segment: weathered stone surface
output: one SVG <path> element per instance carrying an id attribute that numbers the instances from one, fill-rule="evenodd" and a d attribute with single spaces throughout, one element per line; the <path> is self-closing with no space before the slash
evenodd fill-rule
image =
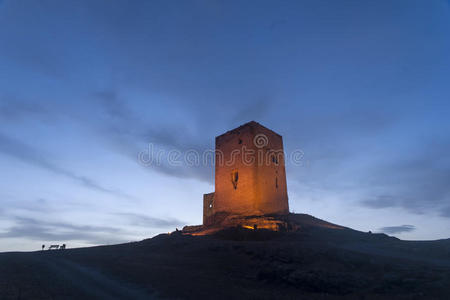
<path id="1" fill-rule="evenodd" d="M 209 226 L 222 223 L 219 216 L 224 213 L 229 215 L 246 216 L 280 215 L 289 213 L 286 178 L 282 136 L 256 122 L 252 121 L 217 137 L 216 142 L 215 193 L 204 194 L 204 205 L 203 224 Z M 277 228 L 278 225 L 262 222 L 262 226 Z"/>

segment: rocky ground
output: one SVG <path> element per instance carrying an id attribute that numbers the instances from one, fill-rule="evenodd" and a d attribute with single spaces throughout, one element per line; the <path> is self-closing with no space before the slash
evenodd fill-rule
<path id="1" fill-rule="evenodd" d="M 307 215 L 291 215 L 290 219 L 301 228 L 295 232 L 272 232 L 262 229 L 230 228 L 208 236 L 191 236 L 176 232 L 169 235 L 165 234 L 140 242 L 109 246 L 51 251 L 20 253 L 0 253 L 0 299 L 141 299 L 164 298 L 189 299 L 368 299 L 450 299 L 450 240 L 423 242 L 402 241 L 383 234 L 364 233 L 326 223 Z"/>

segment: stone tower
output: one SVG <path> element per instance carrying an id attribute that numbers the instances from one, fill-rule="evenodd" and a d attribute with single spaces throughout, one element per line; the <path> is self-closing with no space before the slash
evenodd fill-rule
<path id="1" fill-rule="evenodd" d="M 246 216 L 256 216 L 289 213 L 283 145 L 282 136 L 256 122 L 252 121 L 216 137 L 215 146 L 215 192 L 204 195 L 203 204 L 204 202 L 203 225 L 213 225 L 217 216 L 221 213 Z"/>

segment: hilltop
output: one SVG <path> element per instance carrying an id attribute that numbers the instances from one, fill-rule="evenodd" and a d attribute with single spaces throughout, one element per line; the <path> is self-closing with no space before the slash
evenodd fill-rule
<path id="1" fill-rule="evenodd" d="M 262 229 L 255 230 L 237 227 L 220 230 L 210 235 L 194 236 L 176 232 L 161 235 L 138 242 L 108 246 L 22 253 L 16 252 L 0 253 L 0 299 L 50 299 L 71 298 L 138 299 L 161 298 L 192 299 L 206 298 L 223 299 L 235 298 L 250 299 L 298 299 L 303 296 L 307 299 L 410 299 L 421 298 L 444 299 L 450 295 L 450 240 L 426 241 L 403 241 L 387 235 L 366 233 L 326 222 L 305 214 L 290 214 L 288 219 L 298 225 L 298 230 L 290 232 L 275 232 Z"/>

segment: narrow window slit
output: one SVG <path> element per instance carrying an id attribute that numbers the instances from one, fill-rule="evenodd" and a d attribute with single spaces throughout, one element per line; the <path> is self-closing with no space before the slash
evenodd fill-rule
<path id="1" fill-rule="evenodd" d="M 236 170 L 231 173 L 231 179 L 234 189 L 237 189 L 237 185 L 239 177 L 238 172 L 237 170 Z"/>

